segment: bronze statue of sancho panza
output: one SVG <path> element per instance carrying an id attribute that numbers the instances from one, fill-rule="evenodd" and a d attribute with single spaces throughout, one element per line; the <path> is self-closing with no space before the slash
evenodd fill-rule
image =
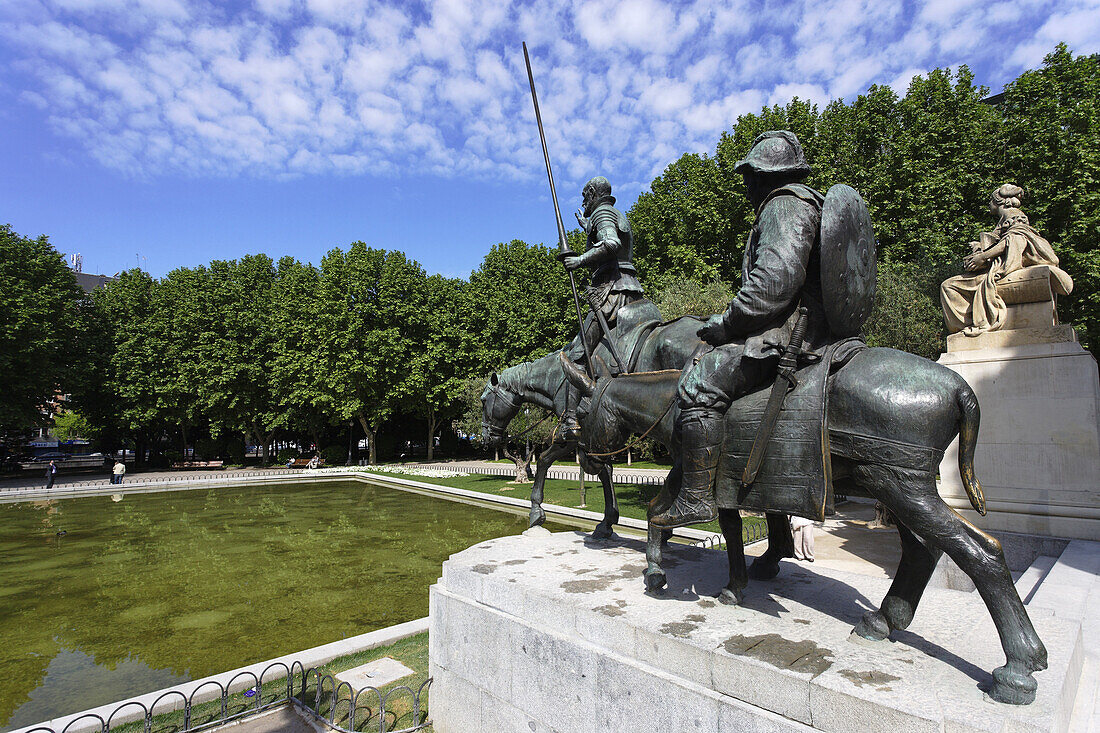
<path id="1" fill-rule="evenodd" d="M 743 175 L 748 196 L 756 211 L 756 219 L 746 244 L 741 288 L 724 313 L 713 316 L 698 334 L 715 348 L 694 358 L 685 368 L 678 391 L 680 411 L 677 423 L 683 479 L 681 489 L 672 505 L 649 519 L 656 526 L 670 528 L 710 521 L 717 517 L 714 488 L 723 434 L 723 415 L 734 400 L 774 379 L 776 365 L 796 326 L 800 306 L 807 311 L 802 351 L 813 356 L 829 341 L 831 335 L 821 293 L 819 231 L 824 196 L 801 182 L 811 171 L 795 133 L 787 131 L 768 131 L 758 136 L 746 158 L 735 164 L 735 170 Z"/>

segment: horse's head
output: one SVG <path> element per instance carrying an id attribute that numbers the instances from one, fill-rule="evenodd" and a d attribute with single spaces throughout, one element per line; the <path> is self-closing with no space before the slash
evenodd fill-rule
<path id="1" fill-rule="evenodd" d="M 563 370 L 567 378 L 574 387 L 579 390 L 582 397 L 577 413 L 581 428 L 581 448 L 588 453 L 608 453 L 623 447 L 630 432 L 616 413 L 612 404 L 602 398 L 613 380 L 608 367 L 598 355 L 593 358 L 594 369 L 596 380 L 591 379 L 584 370 L 573 362 L 562 351 L 561 358 Z"/>
<path id="2" fill-rule="evenodd" d="M 521 402 L 515 394 L 507 390 L 496 373 L 493 372 L 481 396 L 481 400 L 483 408 L 482 435 L 483 440 L 488 447 L 496 447 L 505 443 L 507 427 L 520 410 Z"/>

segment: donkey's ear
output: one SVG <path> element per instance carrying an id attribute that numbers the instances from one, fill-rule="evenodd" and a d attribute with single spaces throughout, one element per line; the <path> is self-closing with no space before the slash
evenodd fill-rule
<path id="1" fill-rule="evenodd" d="M 564 373 L 569 382 L 580 391 L 582 395 L 591 396 L 595 388 L 595 384 L 589 376 L 568 357 L 564 351 L 560 353 L 560 359 Z"/>
<path id="2" fill-rule="evenodd" d="M 594 355 L 593 358 L 594 373 L 597 380 L 601 378 L 609 377 L 613 376 L 611 371 L 607 364 L 602 357 L 598 355 Z"/>
<path id="3" fill-rule="evenodd" d="M 490 384 L 493 386 L 497 386 L 499 383 L 499 379 L 497 373 L 493 372 L 490 377 Z"/>

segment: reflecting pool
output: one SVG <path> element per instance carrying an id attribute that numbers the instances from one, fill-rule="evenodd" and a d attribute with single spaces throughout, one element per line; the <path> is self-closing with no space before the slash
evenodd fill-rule
<path id="1" fill-rule="evenodd" d="M 118 502 L 108 496 L 0 505 L 0 730 L 10 729 L 425 616 L 428 610 L 428 586 L 438 578 L 442 560 L 473 543 L 525 530 L 527 517 L 356 482 L 334 482 L 125 495 Z"/>

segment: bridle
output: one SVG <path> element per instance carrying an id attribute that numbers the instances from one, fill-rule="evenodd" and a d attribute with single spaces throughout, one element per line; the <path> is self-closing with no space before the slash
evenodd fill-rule
<path id="1" fill-rule="evenodd" d="M 513 399 L 512 394 L 496 384 L 488 386 L 488 391 L 504 403 L 513 414 L 518 413 L 519 409 L 523 405 L 523 400 Z M 483 432 L 487 434 L 492 442 L 502 442 L 507 440 L 508 436 L 505 426 L 501 427 L 483 420 L 481 424 Z M 547 414 L 519 433 L 512 436 L 513 440 L 519 438 L 532 431 L 553 415 Z"/>

